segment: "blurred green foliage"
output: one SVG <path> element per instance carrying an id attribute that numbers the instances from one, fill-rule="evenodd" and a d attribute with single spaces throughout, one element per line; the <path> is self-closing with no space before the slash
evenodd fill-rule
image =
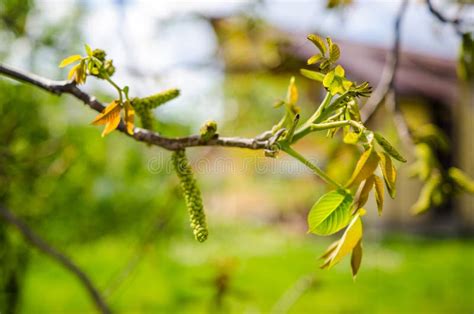
<path id="1" fill-rule="evenodd" d="M 242 224 L 221 225 L 214 232 L 220 236 L 203 244 L 196 243 L 190 236 L 174 238 L 167 244 L 154 244 L 139 266 L 109 298 L 112 308 L 119 312 L 130 313 L 204 313 L 215 312 L 216 277 L 222 276 L 222 264 L 227 265 L 228 282 L 229 288 L 223 299 L 224 313 L 271 313 L 280 298 L 303 276 L 314 274 L 315 282 L 290 309 L 289 313 L 460 313 L 469 312 L 474 306 L 472 298 L 474 274 L 472 263 L 466 262 L 473 259 L 472 240 L 436 240 L 410 236 L 375 237 L 365 245 L 364 266 L 355 283 L 349 279 L 349 269 L 346 262 L 336 266 L 332 272 L 314 271 L 318 263 L 314 256 L 330 243 L 290 234 L 269 225 L 263 226 L 246 222 Z M 74 282 L 69 274 L 43 256 L 35 254 L 32 259 L 33 265 L 27 278 L 22 313 L 55 311 L 62 312 L 89 312 L 92 308 L 83 290 Z M 106 287 L 111 276 L 127 262 L 123 259 L 131 254 L 129 240 L 106 237 L 88 246 L 73 246 L 74 256 L 102 287 Z M 49 294 L 37 294 L 48 283 Z"/>
<path id="2" fill-rule="evenodd" d="M 227 179 L 213 174 L 199 173 L 196 179 L 204 184 L 204 202 L 209 202 L 214 209 L 209 216 L 213 226 L 213 240 L 204 244 L 195 243 L 189 235 L 184 202 L 177 188 L 177 179 L 167 171 L 151 171 L 148 163 L 156 157 L 163 162 L 170 156 L 114 133 L 102 141 L 95 128 L 87 124 L 94 116 L 73 99 L 52 97 L 32 87 L 18 85 L 2 78 L 0 86 L 0 202 L 28 223 L 40 235 L 73 257 L 97 283 L 117 312 L 231 312 L 270 312 L 281 297 L 302 275 L 315 274 L 316 284 L 294 304 L 290 312 L 368 312 L 372 313 L 437 312 L 456 313 L 472 311 L 474 289 L 472 240 L 430 240 L 413 236 L 378 238 L 369 238 L 365 247 L 364 266 L 355 285 L 350 279 L 347 264 L 337 265 L 332 273 L 314 271 L 320 263 L 314 259 L 330 241 L 293 235 L 307 227 L 296 224 L 307 214 L 308 205 L 322 192 L 323 187 L 308 177 L 251 172 L 238 175 L 231 173 Z M 281 51 L 284 44 L 276 33 L 268 33 L 261 24 L 246 22 L 245 27 L 258 30 L 252 35 L 237 32 L 230 27 L 228 31 L 234 35 L 222 52 L 237 60 L 235 68 L 249 67 L 253 72 L 227 74 L 223 86 L 228 124 L 219 122 L 219 133 L 253 136 L 260 130 L 269 129 L 282 113 L 270 108 L 279 97 L 284 97 L 289 75 L 283 72 L 278 75 L 261 69 L 287 69 L 296 63 Z M 14 230 L 2 223 L 0 229 L 0 313 L 15 312 L 17 297 L 20 313 L 63 312 L 91 312 L 93 307 L 84 291 L 72 277 L 52 261 L 28 247 Z M 355 163 L 353 146 L 338 144 L 321 134 L 299 143 L 302 149 L 311 150 L 332 176 L 342 183 L 349 178 Z M 38 48 L 50 47 L 54 55 L 63 56 L 80 42 L 76 23 L 80 13 L 79 9 L 70 14 L 73 18 L 45 28 L 40 37 L 32 40 L 32 68 Z M 5 0 L 0 3 L 0 18 L 3 29 L 18 37 L 24 34 L 28 14 L 34 7 L 32 1 Z M 297 77 L 303 115 L 314 111 L 314 99 L 320 96 L 314 82 Z M 222 224 L 220 210 L 237 199 L 239 215 L 248 215 L 248 220 L 228 219 Z M 173 136 L 187 134 L 189 127 L 161 121 L 156 123 L 160 131 Z M 254 158 L 253 153 L 236 150 L 231 152 L 211 151 L 218 156 Z M 120 276 L 134 258 L 139 260 L 128 275 Z M 240 58 L 244 51 L 256 58 Z M 191 156 L 209 156 L 209 150 Z M 244 213 L 249 206 L 256 212 Z M 346 4 L 351 1 L 328 1 Z"/>

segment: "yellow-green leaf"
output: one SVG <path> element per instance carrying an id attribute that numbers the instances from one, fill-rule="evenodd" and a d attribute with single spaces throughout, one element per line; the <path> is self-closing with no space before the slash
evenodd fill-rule
<path id="1" fill-rule="evenodd" d="M 320 61 L 323 57 L 321 54 L 318 54 L 314 55 L 310 58 L 307 60 L 307 64 L 310 65 L 315 64 Z"/>
<path id="2" fill-rule="evenodd" d="M 390 157 L 387 153 L 383 152 L 382 153 L 378 153 L 378 155 L 380 159 L 380 167 L 382 171 L 385 183 L 389 193 L 392 199 L 395 198 L 396 190 L 396 183 L 397 173 L 395 168 Z"/>
<path id="3" fill-rule="evenodd" d="M 336 76 L 343 77 L 345 76 L 345 71 L 343 67 L 339 65 L 337 65 L 334 71 Z"/>
<path id="4" fill-rule="evenodd" d="M 377 205 L 378 210 L 378 214 L 381 215 L 383 209 L 384 201 L 384 187 L 382 179 L 378 176 L 374 175 L 373 177 L 374 179 L 375 193 L 375 197 Z"/>
<path id="5" fill-rule="evenodd" d="M 313 206 L 308 215 L 308 220 L 309 232 L 320 235 L 329 235 L 334 233 L 345 227 L 350 219 L 350 209 L 353 199 L 352 195 L 344 190 L 340 189 L 338 190 L 330 191 L 322 196 Z"/>
<path id="6" fill-rule="evenodd" d="M 348 132 L 344 137 L 343 141 L 347 144 L 357 144 L 358 141 L 360 136 L 360 133 L 358 134 L 354 132 Z"/>
<path id="7" fill-rule="evenodd" d="M 321 82 L 324 80 L 325 75 L 322 73 L 305 69 L 300 69 L 300 73 L 304 76 L 308 78 L 316 81 Z"/>
<path id="8" fill-rule="evenodd" d="M 295 82 L 295 78 L 293 77 L 291 77 L 290 82 L 288 89 L 287 96 L 287 103 L 291 105 L 297 104 L 296 103 L 298 99 L 298 91 Z"/>
<path id="9" fill-rule="evenodd" d="M 354 280 L 360 268 L 362 257 L 362 244 L 360 239 L 359 241 L 353 249 L 352 251 L 351 260 L 351 268 Z"/>
<path id="10" fill-rule="evenodd" d="M 339 59 L 340 55 L 340 50 L 338 45 L 336 44 L 332 44 L 330 48 L 329 55 L 330 61 L 334 63 L 335 62 Z"/>
<path id="11" fill-rule="evenodd" d="M 307 39 L 311 41 L 320 51 L 322 55 L 325 55 L 326 51 L 326 46 L 323 39 L 319 36 L 314 34 L 311 34 L 307 36 Z"/>
<path id="12" fill-rule="evenodd" d="M 448 174 L 451 179 L 455 182 L 457 186 L 463 190 L 468 193 L 474 194 L 474 180 L 473 180 L 469 177 L 461 170 L 457 168 L 453 167 L 452 167 L 448 170 Z"/>
<path id="13" fill-rule="evenodd" d="M 82 56 L 80 55 L 72 55 L 62 60 L 59 66 L 61 68 L 65 67 L 70 64 L 74 62 L 78 61 L 82 59 Z"/>
<path id="14" fill-rule="evenodd" d="M 374 136 L 376 140 L 384 150 L 387 153 L 395 159 L 397 160 L 405 163 L 407 161 L 391 144 L 380 134 L 376 132 L 374 132 Z"/>
<path id="15" fill-rule="evenodd" d="M 415 215 L 422 214 L 430 208 L 432 204 L 432 198 L 436 190 L 441 183 L 441 176 L 437 173 L 433 173 L 425 184 L 420 193 L 419 199 L 417 201 L 412 207 L 411 210 Z"/>
<path id="16" fill-rule="evenodd" d="M 68 80 L 70 80 L 76 75 L 77 75 L 78 68 L 79 70 L 80 68 L 80 64 L 76 64 L 78 65 L 73 66 L 69 72 L 68 75 Z"/>
<path id="17" fill-rule="evenodd" d="M 91 57 L 93 56 L 93 53 L 91 47 L 87 44 L 85 44 L 85 49 L 88 56 Z"/>
<path id="18" fill-rule="evenodd" d="M 325 76 L 323 80 L 323 83 L 324 87 L 328 88 L 331 87 L 331 86 L 333 82 L 335 77 L 335 72 L 333 71 L 329 71 Z"/>
<path id="19" fill-rule="evenodd" d="M 336 249 L 339 242 L 339 240 L 337 240 L 330 244 L 324 253 L 320 257 L 320 259 L 325 259 L 329 257 L 334 251 Z"/>
<path id="20" fill-rule="evenodd" d="M 352 219 L 338 243 L 336 247 L 332 252 L 326 259 L 324 263 L 321 267 L 324 268 L 330 268 L 334 265 L 338 263 L 343 257 L 347 255 L 355 248 L 362 238 L 363 229 L 361 220 L 359 214 L 356 214 Z"/>
<path id="21" fill-rule="evenodd" d="M 373 175 L 366 179 L 366 180 L 364 184 L 363 188 L 362 188 L 357 201 L 357 205 L 355 209 L 357 210 L 365 205 L 368 199 L 369 194 L 373 187 L 374 183 L 374 175 Z"/>
<path id="22" fill-rule="evenodd" d="M 360 184 L 364 180 L 371 176 L 376 169 L 379 163 L 379 159 L 378 155 L 374 152 L 372 147 L 363 153 L 360 158 L 353 173 L 351 178 L 347 184 L 346 187 L 356 186 Z"/>

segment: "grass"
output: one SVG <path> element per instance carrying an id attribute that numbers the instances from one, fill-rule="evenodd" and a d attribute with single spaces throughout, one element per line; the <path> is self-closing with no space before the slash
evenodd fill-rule
<path id="1" fill-rule="evenodd" d="M 369 239 L 365 241 L 363 264 L 356 281 L 352 280 L 347 260 L 328 271 L 319 270 L 316 258 L 330 241 L 326 239 L 311 236 L 289 234 L 281 230 L 256 225 L 238 224 L 230 226 L 221 226 L 213 230 L 208 242 L 201 244 L 192 241 L 188 235 L 153 244 L 139 265 L 110 296 L 108 301 L 116 313 L 202 313 L 215 312 L 212 301 L 216 292 L 214 280 L 218 274 L 229 276 L 231 289 L 224 299 L 224 313 L 270 313 L 278 300 L 299 278 L 313 273 L 317 284 L 306 292 L 290 308 L 289 313 L 472 313 L 474 309 L 474 241 L 465 239 L 430 239 L 411 236 L 388 235 L 382 239 Z M 25 283 L 26 290 L 22 300 L 21 313 L 95 313 L 87 296 L 74 278 L 42 255 L 34 254 Z M 102 289 L 110 280 L 127 262 L 134 251 L 133 240 L 105 238 L 96 243 L 67 249 L 79 263 Z"/>

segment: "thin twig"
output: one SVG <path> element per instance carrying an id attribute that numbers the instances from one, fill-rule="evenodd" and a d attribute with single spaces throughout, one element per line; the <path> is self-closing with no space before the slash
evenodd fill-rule
<path id="1" fill-rule="evenodd" d="M 310 288 L 314 287 L 317 282 L 313 273 L 309 275 L 305 275 L 298 279 L 295 284 L 290 287 L 281 297 L 274 306 L 271 313 L 276 314 L 283 314 L 288 312 L 291 308 Z"/>
<path id="2" fill-rule="evenodd" d="M 1 206 L 0 207 L 0 217 L 13 226 L 22 234 L 26 241 L 59 263 L 76 277 L 87 291 L 98 310 L 104 314 L 110 314 L 111 311 L 98 290 L 94 285 L 89 277 L 68 257 L 50 245 L 43 239 L 29 228 L 26 224 L 7 209 Z"/>
<path id="3" fill-rule="evenodd" d="M 186 137 L 170 138 L 162 136 L 155 132 L 141 128 L 135 127 L 133 135 L 129 135 L 138 141 L 161 147 L 165 149 L 174 151 L 188 147 L 203 146 L 217 146 L 236 147 L 257 150 L 266 149 L 268 146 L 268 141 L 255 138 L 225 137 L 220 137 L 206 141 L 202 139 L 199 135 L 194 135 Z M 0 63 L 0 74 L 11 78 L 18 81 L 31 84 L 56 95 L 69 94 L 80 100 L 95 111 L 100 112 L 106 107 L 94 97 L 81 90 L 73 82 L 65 81 L 57 81 L 51 80 L 4 65 Z M 122 121 L 117 129 L 128 136 L 125 126 Z"/>
<path id="4" fill-rule="evenodd" d="M 394 25 L 394 42 L 392 48 L 389 53 L 384 69 L 381 80 L 377 87 L 363 108 L 361 114 L 363 123 L 367 123 L 380 105 L 381 105 L 388 94 L 394 87 L 397 69 L 399 64 L 401 32 L 401 24 L 408 5 L 408 0 L 403 0 L 403 1 L 398 11 Z"/>
<path id="5" fill-rule="evenodd" d="M 138 245 L 135 250 L 135 252 L 125 265 L 116 275 L 111 278 L 103 291 L 104 297 L 108 299 L 124 282 L 132 273 L 138 266 L 143 259 L 150 246 L 150 243 L 154 242 L 156 238 L 163 230 L 169 222 L 169 220 L 163 220 L 161 216 L 154 220 L 149 231 L 144 238 Z"/>
<path id="6" fill-rule="evenodd" d="M 450 18 L 446 16 L 433 5 L 432 0 L 426 0 L 427 5 L 429 10 L 433 16 L 437 18 L 440 22 L 448 24 L 451 24 L 454 28 L 457 34 L 461 36 L 464 33 L 461 28 L 463 23 L 462 20 L 457 17 L 451 18 Z"/>

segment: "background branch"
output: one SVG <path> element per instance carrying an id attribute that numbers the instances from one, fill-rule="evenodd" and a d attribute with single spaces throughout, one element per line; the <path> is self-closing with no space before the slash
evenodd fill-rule
<path id="1" fill-rule="evenodd" d="M 172 151 L 187 148 L 185 147 L 206 146 L 219 146 L 244 148 L 256 150 L 265 149 L 268 147 L 268 141 L 255 138 L 225 137 L 221 137 L 205 141 L 198 135 L 194 135 L 186 137 L 170 138 L 162 136 L 155 132 L 141 128 L 135 127 L 133 135 L 129 135 L 123 122 L 118 126 L 118 130 L 136 140 L 167 149 Z M 106 107 L 94 97 L 88 94 L 77 87 L 75 83 L 66 81 L 56 81 L 41 77 L 33 74 L 18 70 L 4 64 L 0 64 L 0 74 L 21 82 L 31 84 L 44 90 L 57 95 L 69 94 L 80 100 L 95 111 L 100 112 Z"/>
<path id="2" fill-rule="evenodd" d="M 96 287 L 94 285 L 91 280 L 72 260 L 62 253 L 48 244 L 48 243 L 35 233 L 22 221 L 6 208 L 0 206 L 0 217 L 13 226 L 22 234 L 26 241 L 53 259 L 74 275 L 80 282 L 87 291 L 98 310 L 104 314 L 110 314 L 111 311 Z"/>
<path id="3" fill-rule="evenodd" d="M 450 24 L 454 27 L 455 30 L 458 35 L 462 35 L 463 33 L 462 29 L 461 28 L 462 24 L 462 20 L 457 17 L 451 18 L 450 18 L 446 16 L 434 6 L 432 0 L 426 0 L 427 5 L 429 10 L 433 16 L 437 18 L 440 22 Z"/>
<path id="4" fill-rule="evenodd" d="M 407 8 L 408 6 L 408 0 L 403 0 L 403 1 L 398 11 L 394 25 L 394 40 L 392 48 L 388 54 L 387 59 L 380 82 L 375 90 L 364 106 L 361 112 L 362 120 L 365 124 L 369 121 L 379 106 L 383 103 L 390 91 L 394 89 L 396 74 L 399 63 L 401 32 L 401 24 Z"/>

